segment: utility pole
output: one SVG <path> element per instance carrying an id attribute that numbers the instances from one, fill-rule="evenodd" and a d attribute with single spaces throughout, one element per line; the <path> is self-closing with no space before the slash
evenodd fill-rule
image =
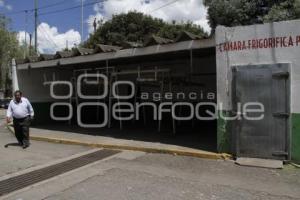
<path id="1" fill-rule="evenodd" d="M 28 12 L 26 9 L 25 14 L 25 46 L 27 46 L 27 33 L 28 19 Z"/>
<path id="2" fill-rule="evenodd" d="M 33 55 L 31 53 L 33 52 L 31 51 L 32 49 L 32 35 L 30 32 L 29 37 L 30 37 L 29 46 L 29 56 Z"/>
<path id="3" fill-rule="evenodd" d="M 37 45 L 38 37 L 37 30 L 38 22 L 38 18 L 37 20 L 38 15 L 37 11 L 38 13 L 38 7 L 37 9 L 38 5 L 38 0 L 35 0 L 35 53 L 37 53 L 37 49 L 38 43 Z"/>
<path id="4" fill-rule="evenodd" d="M 97 25 L 97 19 L 95 18 L 93 23 L 94 31 L 94 35 L 96 33 Z"/>
<path id="5" fill-rule="evenodd" d="M 83 33 L 83 22 L 84 24 L 83 19 L 83 0 L 81 0 L 81 39 L 83 42 L 83 36 L 84 38 Z"/>
<path id="6" fill-rule="evenodd" d="M 25 34 L 25 40 L 24 55 L 24 60 L 26 58 L 27 54 L 28 47 L 27 42 L 27 33 L 28 19 L 28 12 L 29 11 L 25 10 L 25 32 L 24 30 Z"/>

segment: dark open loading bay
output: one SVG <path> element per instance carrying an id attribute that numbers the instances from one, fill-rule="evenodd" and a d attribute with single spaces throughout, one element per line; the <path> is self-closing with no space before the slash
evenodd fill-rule
<path id="1" fill-rule="evenodd" d="M 130 49 L 131 56 L 122 56 L 122 50 L 117 50 L 118 56 L 114 55 L 107 59 L 92 59 L 88 62 L 76 62 L 77 57 L 73 59 L 64 53 L 57 53 L 61 58 L 54 67 L 45 67 L 42 62 L 52 62 L 53 60 L 40 62 L 41 67 L 35 67 L 36 62 L 29 64 L 27 70 L 19 70 L 20 84 L 26 93 L 34 93 L 28 88 L 35 84 L 36 79 L 31 79 L 36 76 L 44 86 L 38 88 L 40 96 L 51 100 L 33 103 L 36 111 L 36 119 L 34 126 L 43 128 L 95 135 L 103 135 L 112 137 L 132 140 L 158 142 L 178 145 L 212 151 L 216 151 L 217 137 L 217 119 L 204 120 L 200 117 L 210 116 L 207 112 L 215 113 L 216 93 L 216 56 L 214 44 L 207 40 L 196 41 L 192 40 L 163 45 L 150 43 L 148 47 Z M 77 49 L 83 54 L 82 61 L 86 57 L 94 56 L 98 54 L 88 55 L 84 54 L 85 49 Z M 113 46 L 98 46 L 102 52 Z M 64 64 L 63 59 L 69 59 Z M 126 48 L 125 52 L 130 50 Z"/>

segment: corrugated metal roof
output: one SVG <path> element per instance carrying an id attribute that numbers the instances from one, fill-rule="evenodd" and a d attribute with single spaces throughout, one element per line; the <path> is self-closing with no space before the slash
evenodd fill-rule
<path id="1" fill-rule="evenodd" d="M 17 65 L 27 63 L 29 62 L 28 58 L 24 58 L 26 59 L 17 59 L 16 62 Z"/>
<path id="2" fill-rule="evenodd" d="M 122 43 L 122 47 L 125 48 L 138 48 L 143 47 L 143 44 L 142 43 L 134 42 L 125 41 Z"/>
<path id="3" fill-rule="evenodd" d="M 39 56 L 31 56 L 27 58 L 29 59 L 27 60 L 31 63 L 40 61 L 39 60 Z"/>
<path id="4" fill-rule="evenodd" d="M 55 55 L 53 54 L 40 54 L 39 61 L 42 61 L 55 59 Z"/>
<path id="5" fill-rule="evenodd" d="M 133 57 L 138 56 L 144 56 L 148 55 L 164 53 L 180 51 L 185 50 L 195 49 L 208 48 L 215 47 L 215 38 L 210 38 L 211 39 L 192 40 L 173 43 L 155 45 L 139 48 L 135 48 L 121 49 L 121 47 L 112 46 L 106 45 L 100 45 L 101 51 L 97 53 L 98 52 L 93 51 L 93 54 L 85 54 L 90 52 L 90 48 L 87 52 L 87 49 L 81 49 L 83 54 L 78 55 L 74 55 L 74 51 L 65 51 L 57 52 L 54 60 L 44 60 L 37 63 L 36 59 L 27 60 L 30 64 L 30 68 L 57 67 L 59 62 L 60 66 L 66 65 L 70 65 L 86 63 L 91 62 L 96 62 L 121 58 Z M 28 69 L 29 63 L 23 62 L 17 62 L 18 69 Z M 30 62 L 34 60 L 36 62 Z"/>
<path id="6" fill-rule="evenodd" d="M 145 46 L 157 45 L 161 45 L 171 43 L 172 43 L 175 41 L 165 38 L 160 37 L 153 35 L 149 38 L 148 39 L 146 43 L 145 41 Z"/>
<path id="7" fill-rule="evenodd" d="M 73 53 L 73 56 L 78 56 L 89 55 L 94 53 L 94 49 L 83 48 L 79 47 L 81 48 L 76 48 L 72 49 Z"/>
<path id="8" fill-rule="evenodd" d="M 116 46 L 107 45 L 101 44 L 96 44 L 94 51 L 94 53 L 100 53 L 111 52 L 115 52 L 121 49 L 122 49 L 122 47 Z"/>
<path id="9" fill-rule="evenodd" d="M 175 41 L 178 42 L 182 41 L 195 40 L 203 39 L 203 37 L 199 35 L 196 35 L 187 31 L 183 31 L 183 33 L 182 31 L 178 37 L 177 37 Z"/>
<path id="10" fill-rule="evenodd" d="M 56 60 L 58 58 L 68 58 L 73 56 L 74 55 L 72 51 L 58 51 L 59 52 L 56 52 L 55 56 Z"/>
<path id="11" fill-rule="evenodd" d="M 143 52 L 147 49 L 148 46 L 152 46 L 159 45 L 161 49 L 165 47 L 162 46 L 169 44 L 173 44 L 176 42 L 188 41 L 199 40 L 203 39 L 203 37 L 198 35 L 196 35 L 186 31 L 183 31 L 177 38 L 175 41 L 165 38 L 160 37 L 153 35 L 150 36 L 144 46 L 142 43 L 132 42 L 126 41 L 122 43 L 122 47 L 118 46 L 107 45 L 101 44 L 97 44 L 94 49 L 82 48 L 81 47 L 72 49 L 71 51 L 61 51 L 55 52 L 57 53 L 53 55 L 49 54 L 42 54 L 38 57 L 36 56 L 28 57 L 24 59 L 20 59 L 15 62 L 19 65 L 21 65 L 27 63 L 32 63 L 42 61 L 49 61 L 55 59 L 67 58 L 80 56 L 89 55 L 100 53 L 117 52 L 121 50 L 123 48 L 128 49 L 132 49 L 132 48 L 136 49 L 139 48 L 141 52 Z"/>

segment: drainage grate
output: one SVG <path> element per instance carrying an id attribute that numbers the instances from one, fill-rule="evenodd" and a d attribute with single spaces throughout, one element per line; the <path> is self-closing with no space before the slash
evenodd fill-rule
<path id="1" fill-rule="evenodd" d="M 45 180 L 67 172 L 91 163 L 105 158 L 113 155 L 121 151 L 103 149 L 89 154 L 85 155 L 66 161 L 47 167 L 40 169 L 24 174 L 20 175 L 0 181 L 0 196 L 4 195 L 23 188 L 27 187 L 31 185 Z"/>

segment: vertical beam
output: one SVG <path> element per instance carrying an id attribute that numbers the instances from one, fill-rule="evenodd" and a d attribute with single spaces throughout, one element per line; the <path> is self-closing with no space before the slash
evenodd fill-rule
<path id="1" fill-rule="evenodd" d="M 33 55 L 32 54 L 32 34 L 29 34 L 30 38 L 29 45 L 29 56 Z"/>
<path id="2" fill-rule="evenodd" d="M 27 54 L 28 47 L 27 42 L 27 34 L 28 20 L 28 12 L 29 11 L 25 10 L 25 32 L 24 30 L 25 37 L 25 41 L 24 56 L 24 60 L 26 58 Z"/>
<path id="3" fill-rule="evenodd" d="M 83 32 L 83 22 L 84 24 L 83 19 L 83 0 L 81 0 L 81 41 L 85 40 L 84 39 Z"/>
<path id="4" fill-rule="evenodd" d="M 37 54 L 37 49 L 38 43 L 37 45 L 38 37 L 37 30 L 38 22 L 37 18 L 38 16 L 37 12 L 38 0 L 35 0 L 35 15 L 34 13 L 35 19 L 35 51 Z"/>
<path id="5" fill-rule="evenodd" d="M 190 53 L 190 77 L 192 77 L 193 71 L 193 51 L 191 48 Z"/>

